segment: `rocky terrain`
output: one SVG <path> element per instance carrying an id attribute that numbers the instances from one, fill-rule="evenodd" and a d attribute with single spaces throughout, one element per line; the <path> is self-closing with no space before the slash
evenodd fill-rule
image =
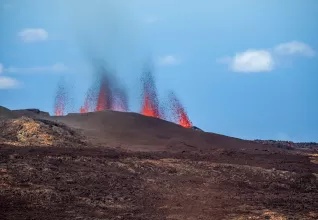
<path id="1" fill-rule="evenodd" d="M 318 143 L 312 142 L 300 142 L 296 143 L 291 141 L 286 141 L 268 140 L 254 140 L 255 142 L 264 144 L 265 145 L 270 145 L 275 146 L 281 148 L 292 150 L 299 149 L 309 149 L 318 151 Z"/>
<path id="2" fill-rule="evenodd" d="M 150 219 L 261 219 L 318 219 L 318 156 L 313 149 L 299 150 L 290 150 L 278 147 L 270 142 L 247 141 L 216 134 L 185 128 L 169 122 L 133 113 L 107 111 L 55 117 L 36 110 L 25 110 L 13 111 L 0 107 L 0 219 Z"/>

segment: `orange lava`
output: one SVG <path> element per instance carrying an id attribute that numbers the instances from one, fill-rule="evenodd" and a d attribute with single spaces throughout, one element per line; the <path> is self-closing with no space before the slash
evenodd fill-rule
<path id="1" fill-rule="evenodd" d="M 63 116 L 65 113 L 66 98 L 67 94 L 66 93 L 66 89 L 63 81 L 61 80 L 58 85 L 58 87 L 57 92 L 55 97 L 54 112 L 56 116 Z"/>
<path id="2" fill-rule="evenodd" d="M 185 110 L 180 101 L 173 92 L 172 94 L 171 92 L 170 97 L 170 101 L 172 105 L 172 116 L 175 121 L 180 125 L 186 128 L 189 128 L 193 126 L 191 121 L 190 120 Z"/>
<path id="3" fill-rule="evenodd" d="M 96 111 L 100 111 L 105 110 L 106 106 L 106 100 L 105 93 L 103 88 L 102 87 L 98 95 L 97 103 L 96 107 Z"/>
<path id="4" fill-rule="evenodd" d="M 161 115 L 159 109 L 159 102 L 157 94 L 155 80 L 151 70 L 147 69 L 143 74 L 142 81 L 143 85 L 142 98 L 143 98 L 141 110 L 141 114 L 146 115 L 144 116 L 149 116 L 157 118 L 161 118 Z"/>
<path id="5" fill-rule="evenodd" d="M 109 88 L 108 89 L 106 79 L 103 79 L 101 83 L 99 91 L 97 100 L 96 107 L 95 111 L 101 111 L 109 109 L 111 109 L 112 105 L 111 100 L 111 96 Z"/>
<path id="6" fill-rule="evenodd" d="M 145 94 L 143 103 L 142 108 L 141 114 L 146 115 L 144 116 L 149 116 L 159 118 L 159 114 L 158 109 L 157 110 L 149 97 L 149 95 Z"/>
<path id="7" fill-rule="evenodd" d="M 170 94 L 169 103 L 161 103 L 158 98 L 155 79 L 151 69 L 145 69 L 141 78 L 142 86 L 142 97 L 140 113 L 143 115 L 172 121 L 186 128 L 191 128 L 193 125 L 189 118 L 185 109 L 176 95 L 172 91 Z M 120 83 L 117 79 L 106 71 L 103 71 L 96 81 L 88 91 L 84 103 L 80 109 L 80 113 L 86 113 L 92 111 L 98 111 L 109 110 L 125 112 L 129 111 L 127 90 Z M 56 106 L 56 115 L 64 115 L 64 105 L 63 96 L 61 96 L 63 100 L 56 103 L 62 103 Z"/>
<path id="8" fill-rule="evenodd" d="M 184 126 L 182 127 L 188 128 L 192 127 L 192 124 L 189 118 L 184 110 L 185 109 L 181 109 L 179 115 L 179 125 Z"/>
<path id="9" fill-rule="evenodd" d="M 55 111 L 55 115 L 58 116 L 63 116 L 64 114 L 64 106 L 62 105 L 58 106 L 56 106 Z"/>

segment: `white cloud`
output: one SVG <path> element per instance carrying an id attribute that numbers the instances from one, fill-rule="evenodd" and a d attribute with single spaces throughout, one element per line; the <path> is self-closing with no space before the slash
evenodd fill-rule
<path id="1" fill-rule="evenodd" d="M 12 78 L 8 77 L 0 76 L 0 89 L 6 89 L 15 88 L 19 86 L 21 84 L 18 81 Z"/>
<path id="2" fill-rule="evenodd" d="M 23 42 L 28 43 L 36 42 L 40 41 L 44 41 L 48 39 L 49 35 L 47 31 L 43 29 L 39 28 L 28 28 L 24 29 L 18 33 L 18 36 Z"/>
<path id="3" fill-rule="evenodd" d="M 0 63 L 0 75 L 3 71 L 4 73 L 4 68 L 3 64 Z"/>
<path id="4" fill-rule="evenodd" d="M 58 63 L 48 66 L 43 66 L 27 67 L 23 68 L 17 67 L 9 67 L 4 69 L 4 72 L 13 73 L 51 73 L 49 72 L 58 73 L 65 72 L 69 69 L 62 63 Z"/>
<path id="5" fill-rule="evenodd" d="M 159 57 L 158 60 L 158 64 L 161 66 L 169 66 L 178 65 L 182 63 L 182 61 L 176 57 L 172 55 L 167 55 L 165 56 Z"/>
<path id="6" fill-rule="evenodd" d="M 231 69 L 236 72 L 266 72 L 271 71 L 274 67 L 274 62 L 272 56 L 268 51 L 264 50 L 248 50 L 246 51 L 241 53 L 237 53 L 231 62 Z"/>
<path id="7" fill-rule="evenodd" d="M 277 45 L 274 49 L 275 52 L 282 55 L 295 55 L 310 56 L 308 57 L 313 56 L 315 55 L 315 51 L 308 45 L 304 43 L 296 41 L 291 41 L 293 42 L 284 43 Z"/>
<path id="8" fill-rule="evenodd" d="M 291 55 L 298 55 L 310 57 L 315 55 L 315 51 L 308 45 L 304 43 L 296 41 L 291 41 L 293 42 L 283 43 L 278 45 L 272 48 L 268 49 L 249 49 L 243 52 L 236 53 L 234 57 L 227 56 L 223 58 L 220 58 L 216 60 L 217 63 L 224 64 L 228 65 L 231 70 L 235 72 L 246 72 L 244 73 L 253 72 L 267 72 L 271 71 L 278 66 L 282 66 L 282 63 L 286 62 L 289 60 L 284 60 L 282 56 L 286 56 L 286 58 Z"/>

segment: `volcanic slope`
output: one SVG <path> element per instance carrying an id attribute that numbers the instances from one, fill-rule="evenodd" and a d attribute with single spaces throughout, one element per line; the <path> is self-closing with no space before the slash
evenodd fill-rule
<path id="1" fill-rule="evenodd" d="M 93 146 L 112 148 L 126 151 L 143 152 L 164 152 L 182 155 L 191 155 L 191 157 L 204 157 L 218 162 L 225 163 L 229 162 L 244 165 L 260 166 L 266 168 L 278 168 L 287 169 L 293 171 L 305 169 L 309 172 L 318 172 L 318 170 L 313 171 L 312 169 L 301 163 L 296 166 L 291 165 L 295 160 L 306 161 L 301 155 L 300 159 L 297 152 L 289 151 L 284 150 L 271 145 L 264 145 L 251 141 L 244 140 L 213 133 L 199 131 L 182 127 L 174 123 L 156 118 L 141 115 L 137 113 L 118 112 L 116 111 L 107 110 L 103 111 L 82 114 L 72 113 L 65 116 L 56 116 L 50 117 L 50 119 L 67 125 L 82 132 Z"/>
<path id="2" fill-rule="evenodd" d="M 17 115 L 15 113 L 8 109 L 2 106 L 0 106 L 0 121 L 3 120 L 12 119 L 17 117 Z"/>
<path id="3" fill-rule="evenodd" d="M 112 147 L 121 147 L 127 150 L 156 151 L 178 151 L 206 151 L 220 149 L 225 149 L 239 151 L 251 151 L 253 152 L 258 150 L 279 151 L 278 149 L 270 146 L 266 147 L 256 143 L 247 141 L 212 133 L 205 132 L 184 128 L 174 123 L 156 118 L 144 116 L 136 113 L 130 113 L 105 110 L 105 111 L 81 114 L 72 113 L 61 117 L 51 117 L 51 120 L 55 120 L 61 122 L 78 129 L 82 129 L 86 135 L 94 144 Z"/>
<path id="4" fill-rule="evenodd" d="M 175 124 L 155 118 L 147 117 L 134 113 L 125 113 L 110 111 L 82 114 L 71 114 L 61 117 L 49 116 L 45 114 L 30 114 L 31 119 L 25 118 L 6 120 L 0 135 L 9 134 L 13 142 L 15 133 L 26 135 L 28 141 L 18 146 L 0 142 L 0 219 L 132 219 L 137 220 L 158 219 L 202 219 L 206 220 L 215 219 L 318 219 L 318 165 L 317 155 L 310 155 L 215 134 L 187 129 Z M 50 136 L 50 142 L 30 143 L 33 137 L 30 131 L 20 133 L 25 123 L 36 126 L 37 135 Z M 9 128 L 12 123 L 17 126 Z M 76 142 L 80 137 L 84 140 Z"/>

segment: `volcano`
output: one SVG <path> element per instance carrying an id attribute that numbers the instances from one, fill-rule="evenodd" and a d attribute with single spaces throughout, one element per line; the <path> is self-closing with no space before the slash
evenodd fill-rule
<path id="1" fill-rule="evenodd" d="M 13 111 L 0 107 L 0 168 L 0 219 L 129 219 L 154 220 L 167 219 L 278 219 L 317 219 L 318 175 L 318 153 L 313 149 L 286 149 L 277 147 L 269 142 L 265 144 L 187 128 L 175 123 L 140 114 L 106 110 L 82 114 L 78 113 L 71 113 L 64 116 L 51 116 L 39 110 L 21 110 Z"/>

